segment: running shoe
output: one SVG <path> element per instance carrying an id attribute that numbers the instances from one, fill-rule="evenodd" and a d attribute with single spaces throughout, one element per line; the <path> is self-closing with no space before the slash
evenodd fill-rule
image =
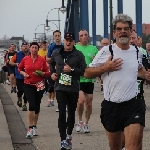
<path id="1" fill-rule="evenodd" d="M 12 94 L 14 91 L 12 86 L 11 91 Z"/>
<path id="2" fill-rule="evenodd" d="M 13 90 L 14 93 L 17 93 L 16 87 L 14 87 Z"/>
<path id="3" fill-rule="evenodd" d="M 50 104 L 51 102 L 51 106 L 54 106 L 54 100 L 51 100 Z"/>
<path id="4" fill-rule="evenodd" d="M 61 150 L 70 150 L 68 146 L 68 144 L 66 140 L 63 140 L 61 143 Z"/>
<path id="5" fill-rule="evenodd" d="M 59 112 L 59 108 L 58 109 L 57 107 L 56 112 Z"/>
<path id="6" fill-rule="evenodd" d="M 20 97 L 21 98 L 18 97 L 17 105 L 20 107 L 22 107 L 22 98 Z"/>
<path id="7" fill-rule="evenodd" d="M 10 84 L 9 80 L 6 80 L 6 84 L 10 85 Z"/>
<path id="8" fill-rule="evenodd" d="M 29 128 L 27 132 L 26 138 L 32 138 L 33 136 L 33 129 L 31 128 Z"/>
<path id="9" fill-rule="evenodd" d="M 68 147 L 67 148 L 71 150 L 72 148 L 72 136 L 71 135 L 67 135 L 66 140 L 68 144 Z"/>
<path id="10" fill-rule="evenodd" d="M 88 124 L 84 123 L 83 125 L 83 129 L 84 133 L 90 133 L 90 132 Z"/>
<path id="11" fill-rule="evenodd" d="M 33 127 L 33 136 L 38 136 L 38 132 L 37 127 Z"/>
<path id="12" fill-rule="evenodd" d="M 27 106 L 25 105 L 22 106 L 22 111 L 27 111 Z"/>
<path id="13" fill-rule="evenodd" d="M 81 132 L 82 131 L 83 123 L 81 120 L 80 123 L 79 121 L 76 127 L 76 132 Z"/>
<path id="14" fill-rule="evenodd" d="M 50 107 L 51 105 L 51 101 L 49 100 L 48 99 L 47 107 Z"/>

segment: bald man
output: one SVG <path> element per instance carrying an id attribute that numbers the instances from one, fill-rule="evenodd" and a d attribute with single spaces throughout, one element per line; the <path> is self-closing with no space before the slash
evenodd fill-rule
<path id="1" fill-rule="evenodd" d="M 78 103 L 77 109 L 78 111 L 78 122 L 76 127 L 76 131 L 79 132 L 84 131 L 84 133 L 88 133 L 90 132 L 88 124 L 92 111 L 93 92 L 94 88 L 94 79 L 90 79 L 83 77 L 85 76 L 80 76 L 80 87 Z M 76 49 L 82 52 L 85 57 L 86 63 L 88 67 L 90 63 L 91 63 L 93 59 L 98 52 L 97 48 L 94 46 L 88 43 L 89 37 L 89 35 L 87 31 L 85 30 L 81 30 L 79 33 L 79 43 L 78 43 L 75 45 Z M 85 105 L 85 119 L 84 124 L 82 117 L 84 109 L 84 103 Z"/>
<path id="2" fill-rule="evenodd" d="M 142 38 L 139 36 L 138 35 L 138 40 L 137 45 L 138 47 L 142 47 Z"/>
<path id="3" fill-rule="evenodd" d="M 109 40 L 107 38 L 103 38 L 101 42 L 101 46 L 108 46 L 109 44 Z"/>

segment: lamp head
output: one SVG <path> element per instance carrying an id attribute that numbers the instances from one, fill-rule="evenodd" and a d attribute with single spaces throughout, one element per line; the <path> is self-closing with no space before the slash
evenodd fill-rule
<path id="1" fill-rule="evenodd" d="M 49 31 L 47 30 L 50 30 L 50 28 L 51 27 L 47 26 L 46 25 L 45 30 Z"/>
<path id="2" fill-rule="evenodd" d="M 67 10 L 65 6 L 64 6 L 59 9 L 63 14 L 67 11 Z"/>

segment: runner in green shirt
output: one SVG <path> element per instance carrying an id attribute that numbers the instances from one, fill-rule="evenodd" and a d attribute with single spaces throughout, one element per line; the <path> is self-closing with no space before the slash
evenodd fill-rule
<path id="1" fill-rule="evenodd" d="M 78 108 L 77 106 L 78 112 L 79 120 L 77 124 L 76 130 L 77 132 L 81 132 L 83 128 L 84 133 L 88 133 L 90 132 L 88 124 L 89 119 L 92 112 L 92 103 L 93 97 L 94 83 L 94 79 L 88 79 L 83 76 L 81 76 L 80 79 L 80 89 L 78 103 Z M 98 52 L 98 50 L 95 46 L 88 44 L 88 42 L 89 36 L 87 31 L 85 30 L 81 30 L 79 33 L 79 43 L 78 43 L 75 45 L 76 49 L 82 52 L 85 57 L 85 60 L 88 68 L 89 65 L 92 61 L 95 56 Z M 84 102 L 86 105 L 85 114 L 85 121 L 83 124 L 82 117 L 82 116 L 84 108 Z M 85 102 L 86 100 L 86 104 Z"/>

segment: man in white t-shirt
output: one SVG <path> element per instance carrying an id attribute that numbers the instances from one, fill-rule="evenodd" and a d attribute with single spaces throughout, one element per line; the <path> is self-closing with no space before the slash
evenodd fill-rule
<path id="1" fill-rule="evenodd" d="M 142 52 L 136 50 L 134 46 L 130 45 L 130 38 L 132 31 L 132 19 L 127 15 L 122 14 L 118 14 L 113 20 L 114 36 L 116 39 L 116 43 L 105 47 L 100 50 L 84 73 L 85 77 L 90 78 L 96 77 L 102 75 L 103 79 L 104 93 L 104 100 L 101 105 L 101 121 L 103 125 L 106 130 L 109 142 L 110 148 L 112 150 L 122 150 L 122 141 L 121 137 L 122 135 L 122 131 L 124 131 L 125 137 L 125 146 L 126 150 L 137 150 L 139 132 L 140 130 L 140 125 L 145 117 L 145 106 L 142 100 L 137 98 L 138 91 L 137 76 L 150 80 L 150 72 L 145 70 L 142 64 Z M 114 54 L 111 56 L 112 52 Z"/>

